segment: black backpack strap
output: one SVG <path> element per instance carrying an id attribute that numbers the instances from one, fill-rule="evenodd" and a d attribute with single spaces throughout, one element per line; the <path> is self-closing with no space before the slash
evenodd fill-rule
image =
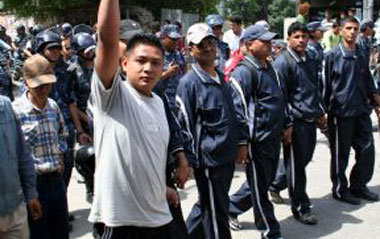
<path id="1" fill-rule="evenodd" d="M 258 72 L 256 68 L 250 61 L 245 58 L 245 59 L 239 62 L 238 65 L 239 66 L 243 65 L 243 66 L 247 67 L 250 71 L 252 75 L 252 93 L 255 99 L 255 103 L 256 101 L 258 87 L 258 83 L 259 79 Z"/>
<path id="2" fill-rule="evenodd" d="M 254 107 L 255 115 L 253 118 L 253 125 L 252 139 L 251 139 L 253 143 L 256 139 L 257 125 L 257 116 L 259 112 L 258 101 L 258 95 L 257 90 L 258 92 L 259 77 L 258 72 L 255 66 L 245 57 L 244 60 L 240 61 L 238 65 L 239 66 L 243 66 L 247 67 L 250 71 L 252 75 L 252 95 L 254 99 Z"/>

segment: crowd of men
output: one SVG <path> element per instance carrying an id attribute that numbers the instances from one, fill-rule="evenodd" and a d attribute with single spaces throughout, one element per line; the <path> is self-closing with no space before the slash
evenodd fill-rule
<path id="1" fill-rule="evenodd" d="M 92 204 L 89 219 L 94 225 L 93 234 L 96 239 L 136 238 L 141 239 L 193 238 L 231 239 L 230 229 L 240 230 L 239 215 L 253 207 L 255 224 L 264 239 L 282 239 L 280 224 L 276 218 L 272 202 L 282 203 L 281 191 L 288 187 L 293 217 L 305 225 L 318 224 L 307 190 L 306 167 L 313 157 L 318 127 L 328 138 L 331 155 L 332 198 L 345 203 L 357 205 L 363 200 L 378 201 L 380 197 L 366 187 L 374 172 L 375 153 L 370 116 L 374 108 L 379 116 L 380 98 L 377 84 L 369 68 L 373 22 L 349 16 L 331 25 L 331 34 L 340 34 L 337 42 L 334 37 L 327 48 L 321 44 L 326 27 L 322 22 L 295 21 L 288 28 L 286 42 L 279 40 L 266 21 L 260 21 L 243 29 L 242 20 L 238 15 L 230 17 L 231 29 L 223 33 L 224 19 L 218 14 L 207 15 L 204 23 L 192 24 L 183 39 L 180 24 L 164 24 L 156 34 L 147 33 L 137 22 L 129 19 L 120 20 L 119 0 L 101 0 L 96 24 L 93 28 L 82 24 L 73 27 L 68 23 L 46 29 L 40 25 L 33 26 L 27 35 L 24 25 L 16 26 L 17 37 L 13 42 L 0 25 L 0 135 L 0 239 L 69 239 L 70 219 L 67 191 L 74 165 L 84 178 L 88 201 Z M 184 188 L 191 167 L 200 197 L 185 221 L 183 217 L 177 188 Z M 236 164 L 245 164 L 247 180 L 235 194 L 228 195 Z M 351 147 L 355 152 L 355 163 L 348 180 L 345 173 Z M 281 146 L 285 155 L 280 158 Z"/>

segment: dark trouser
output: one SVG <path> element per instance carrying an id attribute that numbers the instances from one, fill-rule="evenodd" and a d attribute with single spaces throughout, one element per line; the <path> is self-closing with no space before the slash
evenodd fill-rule
<path id="1" fill-rule="evenodd" d="M 292 143 L 290 149 L 290 157 L 286 164 L 288 179 L 289 193 L 291 200 L 291 207 L 293 214 L 305 213 L 310 211 L 311 204 L 308 196 L 306 192 L 306 167 L 312 159 L 316 143 L 316 127 L 314 122 L 308 122 L 301 120 L 296 120 L 293 125 Z"/>
<path id="2" fill-rule="evenodd" d="M 274 214 L 274 207 L 268 197 L 268 189 L 275 176 L 279 158 L 280 144 L 279 140 L 269 140 L 264 142 L 259 142 L 251 144 L 251 156 L 252 160 L 247 164 L 246 170 L 247 178 L 251 191 L 255 222 L 257 229 L 261 231 L 263 238 L 281 238 L 280 226 Z"/>
<path id="3" fill-rule="evenodd" d="M 72 173 L 72 170 L 74 166 L 74 155 L 75 137 L 75 133 L 71 131 L 70 133 L 69 131 L 69 136 L 67 140 L 68 149 L 64 154 L 64 171 L 63 176 L 66 187 L 70 186 L 69 185 Z"/>
<path id="4" fill-rule="evenodd" d="M 171 206 L 169 207 L 170 209 L 171 214 L 173 218 L 173 219 L 169 224 L 169 229 L 170 237 L 174 239 L 187 239 L 188 237 L 186 225 L 184 221 L 183 215 L 181 207 L 181 205 L 180 203 L 177 207 Z"/>
<path id="5" fill-rule="evenodd" d="M 142 227 L 127 226 L 115 227 L 109 227 L 105 226 L 104 229 L 103 235 L 102 235 L 101 239 L 171 239 L 168 227 L 168 225 L 164 225 L 164 226 L 154 228 Z"/>
<path id="6" fill-rule="evenodd" d="M 345 173 L 348 164 L 350 149 L 352 146 L 354 150 L 356 162 L 350 174 L 350 190 L 359 190 L 365 187 L 367 183 L 371 180 L 373 174 L 375 154 L 374 149 L 374 141 L 372 133 L 372 123 L 369 115 L 361 115 L 361 116 L 349 118 L 338 118 L 331 116 L 328 117 L 329 121 L 330 145 L 331 154 L 332 158 L 331 163 L 331 178 L 333 185 L 333 194 L 338 197 L 342 197 L 340 195 L 348 190 L 348 182 Z"/>
<path id="7" fill-rule="evenodd" d="M 176 207 L 170 206 L 171 216 L 172 214 L 173 219 L 167 226 L 168 232 L 170 236 L 169 238 L 178 239 L 186 239 L 188 238 L 186 225 L 184 221 L 182 212 L 180 204 Z M 93 227 L 93 238 L 96 239 L 102 239 L 102 235 L 104 234 L 105 229 L 105 225 L 102 223 L 95 223 Z"/>
<path id="8" fill-rule="evenodd" d="M 278 165 L 275 178 L 269 188 L 269 191 L 273 192 L 280 193 L 280 191 L 284 190 L 288 187 L 287 172 L 286 166 L 285 162 L 288 162 L 290 157 L 290 145 L 288 146 L 284 146 L 286 145 L 282 144 L 283 150 L 283 156 L 284 156 L 282 160 L 280 158 Z"/>
<path id="9" fill-rule="evenodd" d="M 233 217 L 237 217 L 242 214 L 249 210 L 252 206 L 251 189 L 247 180 L 240 187 L 234 194 L 230 196 L 230 200 L 229 215 Z M 270 187 L 269 186 L 269 191 L 276 192 L 278 193 L 283 190 L 287 188 L 287 177 L 285 165 L 284 160 L 279 159 L 278 165 L 277 166 L 276 175 Z M 284 147 L 284 158 L 286 157 L 285 152 L 290 152 L 290 147 L 287 147 L 286 151 Z"/>
<path id="10" fill-rule="evenodd" d="M 28 219 L 30 230 L 30 239 L 69 239 L 68 230 L 68 211 L 66 193 L 66 187 L 62 175 L 59 173 L 49 173 L 37 176 L 37 190 L 43 213 L 42 217 L 36 221 L 31 220 L 30 213 Z"/>
<path id="11" fill-rule="evenodd" d="M 230 239 L 231 237 L 228 220 L 228 214 L 229 198 L 228 194 L 232 181 L 234 170 L 234 164 L 232 161 L 231 163 L 223 166 L 212 168 L 194 168 L 194 174 L 197 185 L 199 196 L 199 200 L 193 207 L 186 221 L 187 228 L 189 234 L 189 238 L 196 239 L 202 238 L 211 239 Z"/>

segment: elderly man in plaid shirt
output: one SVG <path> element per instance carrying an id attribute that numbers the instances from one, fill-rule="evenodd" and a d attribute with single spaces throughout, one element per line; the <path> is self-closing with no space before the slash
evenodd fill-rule
<path id="1" fill-rule="evenodd" d="M 29 58 L 25 63 L 23 71 L 26 84 L 28 89 L 21 98 L 14 102 L 13 106 L 17 118 L 20 120 L 26 143 L 30 148 L 34 160 L 34 164 L 37 176 L 37 189 L 43 212 L 42 218 L 35 221 L 29 220 L 31 239 L 68 239 L 68 213 L 66 193 L 66 189 L 63 178 L 62 173 L 64 169 L 63 162 L 63 155 L 67 148 L 66 139 L 68 135 L 63 116 L 56 102 L 48 97 L 52 87 L 52 84 L 56 82 L 55 76 L 48 60 L 38 54 Z M 30 220 L 34 215 L 29 215 Z"/>

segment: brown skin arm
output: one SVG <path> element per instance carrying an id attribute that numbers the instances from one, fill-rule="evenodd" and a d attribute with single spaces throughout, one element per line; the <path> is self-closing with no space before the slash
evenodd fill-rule
<path id="1" fill-rule="evenodd" d="M 238 164 L 242 164 L 247 163 L 248 159 L 248 146 L 246 145 L 240 145 L 238 148 L 237 155 L 235 161 Z"/>
<path id="2" fill-rule="evenodd" d="M 175 156 L 177 163 L 177 168 L 175 178 L 176 183 L 177 187 L 183 189 L 188 178 L 190 173 L 190 170 L 187 159 L 184 152 L 182 151 L 178 151 L 175 155 Z"/>
<path id="3" fill-rule="evenodd" d="M 37 220 L 42 217 L 42 209 L 39 200 L 35 198 L 32 199 L 31 199 L 27 202 L 27 206 L 30 212 L 31 216 L 33 220 Z"/>
<path id="4" fill-rule="evenodd" d="M 105 88 L 110 88 L 112 85 L 114 76 L 119 64 L 119 58 L 117 57 L 119 53 L 119 35 L 120 15 L 119 0 L 101 0 L 99 7 L 97 22 L 98 30 L 98 42 L 96 52 L 95 69 Z"/>
<path id="5" fill-rule="evenodd" d="M 92 138 L 90 136 L 83 132 L 84 131 L 81 122 L 81 117 L 80 113 L 84 114 L 77 108 L 77 107 L 76 103 L 72 103 L 69 107 L 70 114 L 74 124 L 74 126 L 78 133 L 77 138 L 77 139 L 81 145 L 86 145 L 92 142 Z"/>

